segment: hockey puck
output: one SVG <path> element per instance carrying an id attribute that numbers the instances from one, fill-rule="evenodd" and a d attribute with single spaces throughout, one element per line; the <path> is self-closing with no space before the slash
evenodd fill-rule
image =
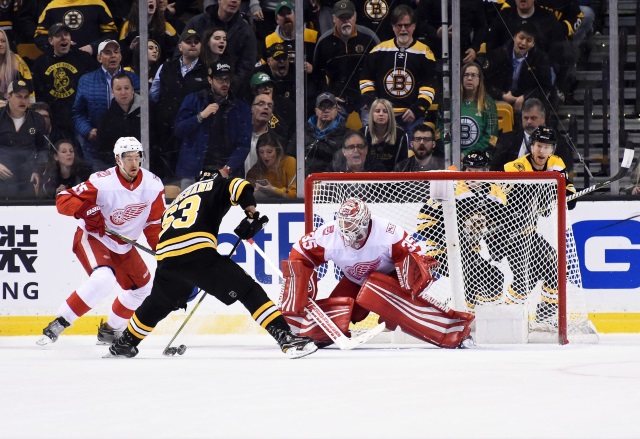
<path id="1" fill-rule="evenodd" d="M 182 355 L 184 354 L 187 349 L 187 346 L 183 344 L 176 349 L 177 354 Z"/>

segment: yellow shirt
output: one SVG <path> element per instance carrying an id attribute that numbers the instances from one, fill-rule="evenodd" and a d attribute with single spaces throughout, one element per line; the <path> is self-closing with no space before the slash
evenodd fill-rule
<path id="1" fill-rule="evenodd" d="M 257 180 L 265 179 L 275 188 L 276 195 L 287 198 L 295 198 L 297 186 L 296 181 L 296 159 L 285 155 L 278 165 L 278 171 L 268 171 L 262 174 L 258 164 L 254 165 L 247 173 L 246 179 L 254 186 Z"/>

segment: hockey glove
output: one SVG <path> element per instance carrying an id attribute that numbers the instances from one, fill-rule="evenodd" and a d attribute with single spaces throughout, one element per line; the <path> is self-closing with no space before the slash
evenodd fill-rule
<path id="1" fill-rule="evenodd" d="M 106 227 L 104 218 L 101 212 L 101 208 L 98 206 L 87 200 L 79 208 L 73 216 L 77 219 L 84 219 L 87 232 L 96 233 L 101 237 L 105 235 L 105 229 Z"/>
<path id="2" fill-rule="evenodd" d="M 248 212 L 250 211 L 245 211 L 247 217 L 241 221 L 239 225 L 235 228 L 234 232 L 240 239 L 247 240 L 253 238 L 257 233 L 265 227 L 269 220 L 267 216 L 260 216 L 259 212 L 255 211 L 254 213 Z"/>

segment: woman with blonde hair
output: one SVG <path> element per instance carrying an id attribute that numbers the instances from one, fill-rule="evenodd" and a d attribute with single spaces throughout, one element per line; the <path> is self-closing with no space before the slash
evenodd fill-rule
<path id="1" fill-rule="evenodd" d="M 281 143 L 276 135 L 268 131 L 260 136 L 256 144 L 256 150 L 258 157 L 258 161 L 247 173 L 246 179 L 255 187 L 254 194 L 257 198 L 296 198 L 296 160 L 292 157 L 285 155 Z"/>
<path id="2" fill-rule="evenodd" d="M 371 104 L 368 125 L 362 129 L 368 146 L 368 155 L 373 158 L 378 160 L 383 163 L 387 171 L 393 171 L 396 164 L 408 158 L 408 137 L 404 130 L 396 124 L 392 106 L 388 100 L 384 99 L 377 99 Z"/>
<path id="3" fill-rule="evenodd" d="M 23 79 L 28 85 L 30 92 L 30 96 L 29 100 L 31 103 L 35 102 L 35 95 L 33 91 L 32 76 L 30 70 L 27 65 L 21 57 L 11 51 L 8 37 L 4 30 L 0 29 L 0 99 L 3 103 L 9 84 L 16 79 Z"/>

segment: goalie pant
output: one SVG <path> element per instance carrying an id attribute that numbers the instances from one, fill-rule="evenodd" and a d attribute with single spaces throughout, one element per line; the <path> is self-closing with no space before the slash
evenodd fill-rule
<path id="1" fill-rule="evenodd" d="M 351 297 L 330 297 L 316 302 L 334 322 L 343 333 L 348 334 L 352 314 L 355 304 L 371 312 L 375 312 L 386 323 L 388 328 L 393 329 L 398 326 L 405 332 L 419 339 L 443 348 L 457 348 L 464 339 L 470 335 L 470 326 L 475 317 L 468 313 L 455 311 L 426 297 L 414 297 L 402 288 L 397 279 L 378 272 L 370 274 L 360 288 L 355 300 Z M 282 312 L 286 320 L 299 335 L 311 337 L 319 345 L 328 345 L 330 341 L 322 330 L 302 313 Z"/>

